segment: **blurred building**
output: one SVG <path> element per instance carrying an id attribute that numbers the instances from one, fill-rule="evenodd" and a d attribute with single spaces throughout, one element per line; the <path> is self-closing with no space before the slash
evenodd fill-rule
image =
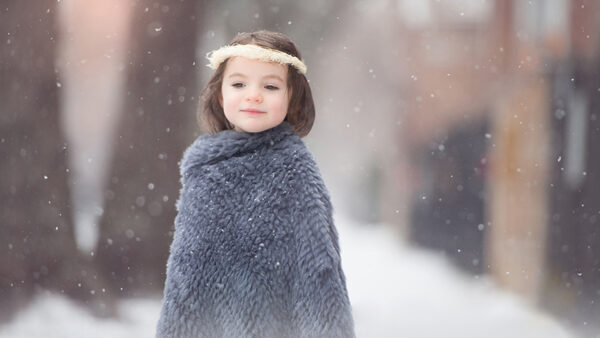
<path id="1" fill-rule="evenodd" d="M 600 218 L 600 195 L 594 187 L 600 183 L 599 152 L 593 149 L 600 137 L 597 109 L 600 86 L 598 49 L 600 4 L 593 1 L 572 0 L 530 1 L 459 1 L 452 4 L 432 1 L 407 1 L 399 2 L 409 47 L 401 59 L 412 64 L 407 96 L 409 109 L 400 141 L 409 145 L 412 166 L 409 180 L 412 184 L 411 238 L 416 242 L 444 253 L 460 266 L 474 273 L 490 273 L 497 283 L 567 318 L 576 326 L 586 328 L 600 313 L 600 240 L 596 224 Z"/>

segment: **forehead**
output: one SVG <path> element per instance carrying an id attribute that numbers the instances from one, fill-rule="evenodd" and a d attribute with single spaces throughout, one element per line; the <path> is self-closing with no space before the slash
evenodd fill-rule
<path id="1" fill-rule="evenodd" d="M 225 70 L 225 77 L 229 74 L 236 73 L 242 74 L 248 76 L 261 76 L 276 75 L 284 79 L 287 77 L 288 66 L 273 62 L 267 62 L 238 56 L 230 58 L 227 62 Z"/>

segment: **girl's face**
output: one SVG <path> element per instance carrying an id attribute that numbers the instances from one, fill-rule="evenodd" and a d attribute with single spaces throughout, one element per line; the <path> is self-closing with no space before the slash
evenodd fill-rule
<path id="1" fill-rule="evenodd" d="M 233 57 L 228 60 L 223 76 L 220 102 L 227 120 L 234 126 L 236 131 L 241 131 L 253 133 L 260 132 L 277 126 L 285 119 L 290 97 L 287 88 L 287 65 L 271 62 L 265 62 L 243 57 Z"/>

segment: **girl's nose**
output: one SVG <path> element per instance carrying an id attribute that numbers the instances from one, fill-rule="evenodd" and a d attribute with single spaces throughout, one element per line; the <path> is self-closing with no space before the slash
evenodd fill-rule
<path id="1" fill-rule="evenodd" d="M 256 94 L 252 94 L 247 96 L 246 99 L 247 102 L 262 103 L 263 101 L 263 96 L 257 93 Z"/>

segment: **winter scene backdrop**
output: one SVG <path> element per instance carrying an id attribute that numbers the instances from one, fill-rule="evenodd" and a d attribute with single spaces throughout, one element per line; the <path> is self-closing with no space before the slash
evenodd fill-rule
<path id="1" fill-rule="evenodd" d="M 0 337 L 154 337 L 180 185 L 178 163 L 186 147 L 205 132 L 195 119 L 201 91 L 212 71 L 206 67 L 206 53 L 228 43 L 237 33 L 265 29 L 283 32 L 294 40 L 302 54 L 316 106 L 315 126 L 304 140 L 314 154 L 332 198 L 357 337 L 600 337 L 600 140 L 600 3 L 592 0 L 306 0 L 191 1 L 133 0 L 24 2 L 8 0 L 0 9 Z"/>

